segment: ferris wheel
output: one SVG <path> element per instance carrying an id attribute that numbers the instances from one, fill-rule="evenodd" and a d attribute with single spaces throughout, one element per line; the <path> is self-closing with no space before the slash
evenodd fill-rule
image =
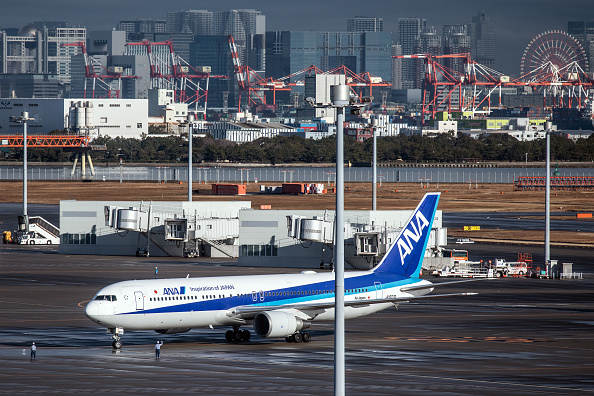
<path id="1" fill-rule="evenodd" d="M 553 66 L 556 70 L 560 70 L 571 64 L 577 64 L 583 70 L 587 70 L 587 60 L 586 55 L 581 45 L 573 36 L 561 31 L 548 31 L 537 36 L 529 43 L 524 52 L 521 62 L 521 75 L 524 76 L 528 74 L 537 72 L 548 65 Z"/>

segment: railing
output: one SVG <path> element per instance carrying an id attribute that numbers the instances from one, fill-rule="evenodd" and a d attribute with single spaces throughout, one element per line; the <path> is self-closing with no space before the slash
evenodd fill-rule
<path id="1" fill-rule="evenodd" d="M 197 239 L 199 239 L 209 244 L 214 248 L 218 250 L 229 257 L 233 258 L 237 257 L 237 255 L 234 249 L 235 248 L 230 247 L 221 240 L 211 240 L 207 238 L 203 237 L 201 237 Z"/>

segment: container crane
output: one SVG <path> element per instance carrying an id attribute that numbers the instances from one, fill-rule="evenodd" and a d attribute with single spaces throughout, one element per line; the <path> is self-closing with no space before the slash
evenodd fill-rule
<path id="1" fill-rule="evenodd" d="M 84 83 L 83 98 L 87 98 L 87 81 L 92 80 L 91 98 L 119 98 L 121 90 L 121 82 L 122 78 L 127 79 L 139 79 L 139 76 L 124 76 L 120 73 L 108 70 L 96 59 L 89 55 L 86 50 L 86 46 L 84 42 L 78 42 L 74 43 L 68 43 L 62 44 L 62 47 L 79 47 L 83 56 L 85 67 L 85 78 Z M 98 88 L 105 92 L 105 96 L 96 96 Z M 117 87 L 115 90 L 110 82 L 117 81 Z M 96 70 L 101 70 L 105 72 L 105 74 L 97 74 Z"/>
<path id="2" fill-rule="evenodd" d="M 230 51 L 233 63 L 235 73 L 239 88 L 238 110 L 241 110 L 241 99 L 242 93 L 247 96 L 248 106 L 258 105 L 260 103 L 268 107 L 265 92 L 269 91 L 272 92 L 272 106 L 276 109 L 276 91 L 289 91 L 292 89 L 283 81 L 272 78 L 263 78 L 255 71 L 246 65 L 242 65 L 238 53 L 233 36 L 229 34 L 228 38 Z"/>
<path id="3" fill-rule="evenodd" d="M 150 72 L 150 89 L 169 89 L 174 91 L 174 101 L 177 103 L 195 104 L 197 109 L 198 102 L 204 99 L 204 107 L 202 111 L 206 115 L 209 82 L 210 78 L 216 78 L 227 79 L 229 76 L 219 75 L 210 75 L 210 68 L 205 67 L 200 71 L 193 67 L 181 57 L 175 53 L 173 46 L 173 42 L 169 40 L 161 42 L 152 42 L 145 40 L 141 42 L 125 44 L 130 47 L 137 46 L 144 47 L 149 60 Z M 200 80 L 206 80 L 204 90 L 200 85 Z M 155 47 L 161 47 L 161 51 L 155 51 Z"/>

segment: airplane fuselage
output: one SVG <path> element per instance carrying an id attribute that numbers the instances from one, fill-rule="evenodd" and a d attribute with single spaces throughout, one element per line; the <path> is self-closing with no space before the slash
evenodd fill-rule
<path id="1" fill-rule="evenodd" d="M 199 278 L 153 279 L 117 282 L 100 290 L 86 308 L 87 317 L 106 327 L 119 327 L 131 330 L 152 330 L 181 329 L 210 326 L 240 326 L 250 321 L 234 310 L 238 307 L 276 308 L 286 306 L 285 310 L 304 320 L 311 321 L 334 320 L 334 307 L 300 310 L 301 306 L 308 307 L 314 304 L 334 303 L 334 273 L 316 273 L 311 270 L 298 274 L 261 275 Z M 377 303 L 380 299 L 425 294 L 431 290 L 413 293 L 400 292 L 400 287 L 415 284 L 430 284 L 430 282 L 396 275 L 366 271 L 362 272 L 346 272 L 345 277 L 345 302 L 374 300 L 375 304 L 350 306 L 345 306 L 345 319 L 355 318 L 371 314 L 393 306 L 393 302 Z"/>

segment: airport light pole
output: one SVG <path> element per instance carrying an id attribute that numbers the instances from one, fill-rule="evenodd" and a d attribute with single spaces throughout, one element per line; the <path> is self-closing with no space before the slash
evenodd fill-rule
<path id="1" fill-rule="evenodd" d="M 344 126 L 344 108 L 349 105 L 350 99 L 350 87 L 347 85 L 333 85 L 330 88 L 332 106 L 336 108 L 337 114 L 336 151 L 336 209 L 335 232 L 335 330 L 334 348 L 335 350 L 334 371 L 334 396 L 345 396 L 345 329 L 344 306 L 344 134 L 343 130 Z"/>
<path id="2" fill-rule="evenodd" d="M 27 121 L 31 121 L 35 118 L 30 118 L 28 112 L 22 112 L 20 116 L 15 117 L 13 116 L 8 119 L 15 123 L 23 123 L 23 222 L 28 232 L 28 213 L 27 208 L 28 204 L 27 195 L 27 171 L 28 173 L 27 164 Z"/>
<path id="3" fill-rule="evenodd" d="M 373 137 L 373 175 L 372 198 L 372 210 L 375 211 L 377 210 L 377 126 L 378 122 L 377 118 L 371 118 L 371 125 Z"/>
<path id="4" fill-rule="evenodd" d="M 546 130 L 546 172 L 545 203 L 545 264 L 547 269 L 547 275 L 551 275 L 548 272 L 550 257 L 550 132 Z"/>
<path id="5" fill-rule="evenodd" d="M 193 177 L 192 172 L 192 139 L 194 124 L 194 115 L 190 114 L 188 117 L 189 124 L 188 125 L 188 202 L 192 202 L 192 181 Z"/>

